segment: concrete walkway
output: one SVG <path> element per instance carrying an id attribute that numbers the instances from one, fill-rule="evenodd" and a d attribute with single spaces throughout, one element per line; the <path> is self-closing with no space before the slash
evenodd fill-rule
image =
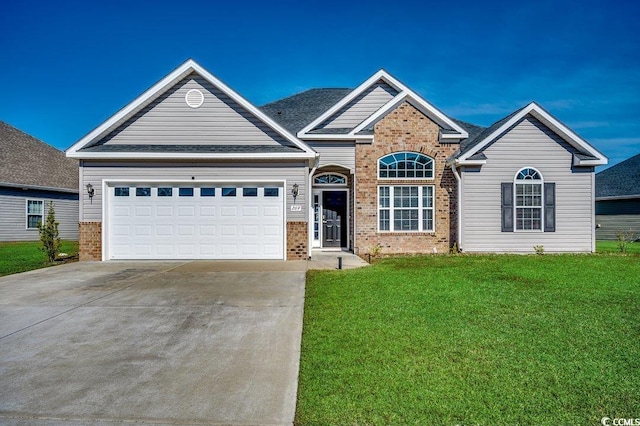
<path id="1" fill-rule="evenodd" d="M 341 263 L 342 269 L 353 269 L 370 265 L 368 263 L 353 253 L 342 251 L 331 251 L 313 250 L 311 259 L 308 263 L 308 269 L 338 269 L 339 265 L 340 265 L 339 258 L 342 258 Z"/>
<path id="2" fill-rule="evenodd" d="M 297 262 L 179 262 L 81 262 L 0 278 L 0 424 L 19 425 L 143 424 L 148 425 L 254 424 L 291 425 L 294 417 L 300 350 L 306 262 Z"/>

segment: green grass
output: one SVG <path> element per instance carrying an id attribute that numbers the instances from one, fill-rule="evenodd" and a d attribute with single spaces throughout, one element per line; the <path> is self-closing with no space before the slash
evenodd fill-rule
<path id="1" fill-rule="evenodd" d="M 39 250 L 41 242 L 0 242 L 0 276 L 51 266 L 52 264 L 48 263 L 45 253 Z M 61 252 L 71 255 L 76 255 L 78 252 L 78 241 L 70 241 L 62 240 Z"/>
<path id="2" fill-rule="evenodd" d="M 598 253 L 620 253 L 618 242 L 614 241 L 596 241 L 596 249 Z M 640 242 L 630 242 L 626 248 L 626 253 L 631 254 L 640 254 Z"/>
<path id="3" fill-rule="evenodd" d="M 490 256 L 436 256 L 388 259 L 367 268 L 348 271 L 308 271 L 296 425 L 390 425 L 403 424 L 454 425 L 599 425 L 601 418 L 640 418 L 640 257 L 604 254 L 600 255 Z"/>

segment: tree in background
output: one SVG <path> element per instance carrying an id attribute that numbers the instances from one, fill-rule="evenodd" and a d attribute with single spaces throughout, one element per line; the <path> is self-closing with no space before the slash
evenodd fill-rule
<path id="1" fill-rule="evenodd" d="M 54 203 L 50 201 L 45 223 L 40 223 L 38 226 L 40 237 L 42 244 L 41 250 L 46 254 L 50 263 L 54 262 L 60 250 L 61 242 L 60 240 L 58 227 L 59 223 L 55 221 Z"/>

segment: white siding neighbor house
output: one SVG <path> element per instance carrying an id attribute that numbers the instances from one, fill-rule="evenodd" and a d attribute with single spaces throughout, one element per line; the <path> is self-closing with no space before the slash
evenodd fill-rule
<path id="1" fill-rule="evenodd" d="M 354 89 L 312 89 L 257 108 L 194 61 L 188 60 L 67 150 L 67 157 L 79 160 L 80 186 L 93 188 L 93 197 L 83 190 L 80 206 L 80 260 L 141 259 L 304 259 L 312 256 L 314 250 L 348 250 L 363 255 L 376 248 L 387 254 L 446 252 L 453 248 L 471 252 L 534 252 L 534 246 L 543 245 L 546 251 L 594 251 L 594 167 L 606 163 L 605 157 L 534 102 L 485 129 L 448 116 L 382 69 Z"/>

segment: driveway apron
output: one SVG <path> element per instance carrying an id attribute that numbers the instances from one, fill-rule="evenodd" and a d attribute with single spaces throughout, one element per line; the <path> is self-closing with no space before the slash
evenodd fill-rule
<path id="1" fill-rule="evenodd" d="M 200 262 L 82 262 L 0 278 L 0 424 L 53 424 L 58 425 L 131 423 L 152 424 L 291 424 L 294 419 L 304 296 L 305 262 Z"/>

